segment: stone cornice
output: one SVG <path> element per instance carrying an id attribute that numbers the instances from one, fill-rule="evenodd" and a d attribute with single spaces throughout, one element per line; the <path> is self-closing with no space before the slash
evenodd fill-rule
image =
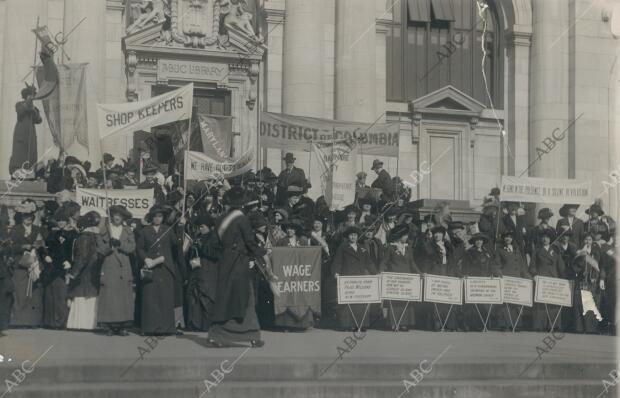
<path id="1" fill-rule="evenodd" d="M 510 31 L 506 33 L 506 37 L 507 43 L 511 46 L 522 46 L 531 47 L 531 41 L 532 33 L 527 31 Z"/>

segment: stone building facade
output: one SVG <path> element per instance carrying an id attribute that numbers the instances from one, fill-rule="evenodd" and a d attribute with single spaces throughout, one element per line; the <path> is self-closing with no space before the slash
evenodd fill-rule
<path id="1" fill-rule="evenodd" d="M 176 26 L 168 9 L 163 19 L 147 8 L 136 14 L 141 2 L 127 5 L 124 0 L 0 0 L 0 149 L 5 179 L 15 120 L 14 105 L 33 62 L 34 35 L 30 31 L 38 21 L 53 33 L 68 32 L 85 18 L 64 43 L 65 62 L 88 62 L 89 148 L 71 148 L 77 156 L 97 161 L 103 150 L 124 158 L 133 145 L 133 137 L 117 137 L 98 144 L 94 104 L 143 99 L 193 80 L 204 111 L 232 115 L 236 144 L 240 148 L 256 145 L 259 111 L 363 122 L 394 122 L 400 125 L 400 157 L 383 159 L 389 171 L 407 180 L 413 171 L 430 164 L 433 171 L 416 184 L 415 199 L 434 198 L 468 201 L 471 207 L 478 206 L 489 189 L 498 184 L 502 174 L 591 180 L 594 192 L 603 191 L 602 181 L 614 182 L 608 174 L 620 167 L 620 61 L 620 1 L 556 0 L 387 0 L 264 0 L 248 2 L 254 17 L 251 29 L 265 41 L 256 41 L 239 20 L 233 28 L 223 13 L 239 2 L 231 0 L 159 0 L 151 4 L 174 3 Z M 203 9 L 195 22 L 205 31 L 194 34 L 183 28 L 178 11 L 187 10 L 188 14 Z M 271 149 L 259 152 L 258 162 L 279 171 L 281 151 Z M 618 196 L 616 188 L 600 195 L 605 211 L 618 218 Z M 44 123 L 38 130 L 38 152 L 54 144 Z M 298 152 L 296 161 L 315 175 L 307 153 Z M 371 178 L 371 158 L 364 156 L 361 162 Z M 132 25 L 142 16 L 142 24 Z M 481 44 L 485 53 L 477 52 Z"/>

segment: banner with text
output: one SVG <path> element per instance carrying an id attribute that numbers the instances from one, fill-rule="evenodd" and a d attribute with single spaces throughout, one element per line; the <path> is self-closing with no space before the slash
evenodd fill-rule
<path id="1" fill-rule="evenodd" d="M 226 159 L 230 158 L 232 142 L 232 116 L 223 116 L 207 115 L 199 114 L 199 121 L 202 143 L 204 153 L 213 158 Z"/>
<path id="2" fill-rule="evenodd" d="M 306 314 L 309 308 L 315 314 L 320 314 L 321 306 L 321 247 L 303 247 L 299 248 L 273 247 L 272 252 L 272 259 L 273 273 L 278 277 L 277 284 L 280 296 L 274 296 L 274 307 L 276 316 L 289 310 L 296 317 L 301 318 Z"/>
<path id="3" fill-rule="evenodd" d="M 528 279 L 504 276 L 502 279 L 502 283 L 503 301 L 506 303 L 532 307 L 533 305 L 533 280 Z"/>
<path id="4" fill-rule="evenodd" d="M 379 303 L 381 302 L 381 275 L 366 275 L 364 276 L 338 276 L 337 281 L 337 292 L 338 304 L 356 304 Z"/>
<path id="5" fill-rule="evenodd" d="M 526 177 L 502 176 L 501 189 L 501 201 L 508 201 L 557 204 L 570 203 L 588 205 L 592 203 L 591 181 L 568 179 L 557 179 Z"/>
<path id="6" fill-rule="evenodd" d="M 465 303 L 470 304 L 502 304 L 503 302 L 502 286 L 500 278 L 482 277 L 469 277 L 464 278 L 465 292 Z"/>
<path id="7" fill-rule="evenodd" d="M 138 218 L 144 217 L 155 203 L 154 198 L 154 189 L 131 189 L 107 190 L 107 205 L 106 202 L 106 191 L 98 189 L 87 189 L 78 187 L 76 190 L 76 201 L 81 206 L 79 214 L 83 215 L 93 210 L 98 212 L 103 217 L 107 216 L 108 207 L 114 205 L 120 205 L 124 206 L 131 212 L 133 217 Z"/>
<path id="8" fill-rule="evenodd" d="M 354 152 L 354 142 L 345 140 L 340 140 L 332 143 L 319 143 L 313 144 L 313 151 L 311 155 L 316 163 L 319 164 L 321 189 L 327 203 L 331 210 L 341 210 L 355 200 L 355 182 L 353 177 L 357 172 L 357 157 Z"/>
<path id="9" fill-rule="evenodd" d="M 97 104 L 99 135 L 101 139 L 111 135 L 121 133 L 130 133 L 140 130 L 147 130 L 152 127 L 191 118 L 193 102 L 193 83 L 158 96 L 141 101 L 113 104 Z"/>
<path id="10" fill-rule="evenodd" d="M 284 151 L 311 151 L 311 143 L 327 143 L 340 140 L 351 140 L 357 142 L 360 154 L 393 157 L 398 157 L 399 149 L 399 126 L 396 122 L 391 124 L 379 123 L 361 123 L 297 116 L 267 112 L 261 112 L 259 141 L 261 147 L 270 148 L 278 148 Z"/>
<path id="11" fill-rule="evenodd" d="M 462 305 L 462 298 L 463 296 L 462 289 L 463 283 L 461 278 L 426 274 L 424 276 L 424 301 L 429 302 L 448 304 Z"/>
<path id="12" fill-rule="evenodd" d="M 185 159 L 184 164 L 185 178 L 189 180 L 196 180 L 200 181 L 222 176 L 226 178 L 236 176 L 244 173 L 252 168 L 254 157 L 254 148 L 249 148 L 239 159 L 231 161 L 224 161 L 212 158 L 205 154 L 193 151 L 185 151 Z"/>
<path id="13" fill-rule="evenodd" d="M 572 287 L 569 280 L 542 276 L 535 276 L 535 283 L 536 281 L 534 301 L 538 303 L 552 304 L 567 307 L 572 307 Z"/>
<path id="14" fill-rule="evenodd" d="M 421 277 L 419 274 L 399 273 L 393 273 L 385 272 L 381 274 L 381 299 L 386 300 L 413 301 L 422 301 L 422 286 Z"/>

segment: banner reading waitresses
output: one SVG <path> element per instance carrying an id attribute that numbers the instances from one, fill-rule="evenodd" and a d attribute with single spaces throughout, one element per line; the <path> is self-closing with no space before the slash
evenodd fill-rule
<path id="1" fill-rule="evenodd" d="M 236 176 L 242 174 L 251 169 L 253 162 L 255 152 L 253 148 L 249 148 L 240 158 L 236 160 L 224 161 L 212 158 L 205 154 L 193 151 L 185 151 L 185 160 L 184 164 L 185 178 L 189 180 L 206 180 L 221 175 L 227 178 Z"/>
<path id="2" fill-rule="evenodd" d="M 561 204 L 569 203 L 589 205 L 592 202 L 591 181 L 587 181 L 567 179 L 557 179 L 526 177 L 502 176 L 501 197 L 501 201 L 531 202 L 536 203 Z"/>
<path id="3" fill-rule="evenodd" d="M 341 140 L 350 140 L 357 141 L 360 147 L 359 152 L 368 155 L 398 157 L 399 145 L 399 124 L 381 124 L 361 123 L 305 117 L 265 112 L 261 112 L 260 131 L 259 141 L 261 147 L 270 148 L 278 148 L 284 151 L 310 151 L 312 143 L 328 143 Z"/>
<path id="4" fill-rule="evenodd" d="M 273 273 L 278 277 L 277 284 L 280 296 L 274 296 L 274 307 L 276 316 L 288 311 L 300 319 L 310 310 L 315 314 L 320 314 L 321 304 L 321 247 L 302 247 L 298 248 L 274 247 L 272 251 L 272 259 Z"/>
<path id="5" fill-rule="evenodd" d="M 107 190 L 107 205 L 106 202 L 106 191 L 98 189 L 86 189 L 77 187 L 76 192 L 76 201 L 81 206 L 79 214 L 83 215 L 93 210 L 98 212 L 104 218 L 107 214 L 108 207 L 114 205 L 120 205 L 124 206 L 132 213 L 133 217 L 140 218 L 144 217 L 155 203 L 154 198 L 154 189 L 131 189 Z"/>
<path id="6" fill-rule="evenodd" d="M 147 130 L 152 127 L 190 118 L 192 113 L 193 99 L 193 82 L 183 87 L 158 96 L 141 101 L 113 104 L 97 104 L 99 136 L 103 138 L 117 133 L 129 133 L 140 130 Z"/>

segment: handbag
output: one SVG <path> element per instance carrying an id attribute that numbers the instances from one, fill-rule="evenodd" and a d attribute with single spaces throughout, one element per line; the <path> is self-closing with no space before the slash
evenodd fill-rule
<path id="1" fill-rule="evenodd" d="M 154 278 L 154 273 L 152 269 L 150 269 L 142 268 L 140 271 L 140 278 L 142 282 L 147 283 L 152 282 Z"/>

